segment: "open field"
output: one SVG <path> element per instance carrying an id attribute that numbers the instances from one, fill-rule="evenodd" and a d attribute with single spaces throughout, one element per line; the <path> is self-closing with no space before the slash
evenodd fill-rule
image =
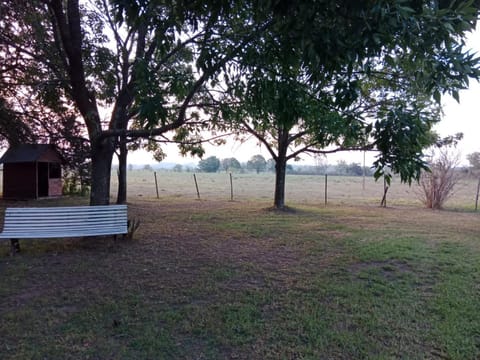
<path id="1" fill-rule="evenodd" d="M 383 186 L 369 183 L 363 192 L 361 179 L 329 178 L 329 205 L 324 207 L 323 181 L 318 177 L 288 177 L 287 202 L 295 211 L 283 213 L 269 211 L 273 189 L 269 175 L 234 175 L 234 201 L 230 201 L 229 178 L 224 174 L 197 174 L 202 200 L 197 200 L 192 174 L 157 173 L 161 198 L 156 199 L 153 172 L 130 173 L 129 214 L 143 221 L 133 240 L 113 242 L 111 238 L 22 241 L 22 255 L 8 257 L 9 243 L 0 243 L 0 359 L 372 359 L 480 359 L 480 214 L 472 211 L 475 183 L 466 182 L 444 211 L 423 210 L 411 190 L 395 183 L 391 189 L 388 208 L 378 208 Z M 60 200 L 43 200 L 34 205 L 51 206 L 59 204 L 85 203 L 87 199 L 65 198 Z"/>
<path id="2" fill-rule="evenodd" d="M 363 177 L 328 176 L 327 181 L 327 196 L 329 204 L 364 205 L 379 205 L 383 194 L 383 181 L 376 182 L 372 177 L 365 178 L 365 189 L 363 189 Z M 243 201 L 249 200 L 273 201 L 274 185 L 274 174 L 270 173 L 252 174 L 233 174 L 232 176 L 234 200 Z M 286 203 L 325 204 L 325 176 L 287 175 L 286 184 Z M 175 197 L 196 200 L 197 196 L 193 173 L 179 173 L 167 171 L 161 171 L 156 174 L 160 198 L 169 197 Z M 226 173 L 195 173 L 197 180 L 201 199 L 208 200 L 231 200 L 230 176 Z M 129 195 L 132 199 L 145 198 L 156 198 L 156 193 L 154 171 L 133 171 L 128 173 L 129 185 Z M 419 187 L 415 184 L 409 185 L 400 183 L 399 179 L 393 179 L 392 183 L 387 195 L 387 205 L 396 206 L 404 205 L 422 207 L 418 195 Z M 476 179 L 463 179 L 458 184 L 451 199 L 446 203 L 446 209 L 467 210 L 474 210 L 477 183 Z M 116 178 L 112 175 L 112 195 L 116 190 Z"/>

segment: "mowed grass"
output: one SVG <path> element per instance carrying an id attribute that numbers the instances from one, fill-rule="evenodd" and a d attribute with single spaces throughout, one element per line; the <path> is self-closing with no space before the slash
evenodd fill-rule
<path id="1" fill-rule="evenodd" d="M 0 358 L 5 359 L 323 359 L 475 359 L 480 357 L 480 244 L 480 214 L 467 211 L 431 211 L 423 209 L 406 196 L 384 210 L 373 200 L 357 201 L 351 196 L 331 202 L 326 208 L 322 202 L 298 200 L 289 195 L 291 212 L 268 212 L 272 199 L 256 195 L 256 182 L 249 185 L 253 192 L 233 201 L 211 195 L 198 200 L 193 196 L 163 192 L 158 199 L 137 181 L 130 187 L 129 215 L 143 221 L 133 240 L 114 242 L 111 238 L 22 241 L 22 255 L 8 257 L 8 242 L 0 247 Z M 86 199 L 67 198 L 60 201 L 72 204 Z M 55 206 L 59 201 L 45 200 L 38 205 Z M 178 188 L 182 182 L 177 181 L 171 186 Z M 306 187 L 303 194 L 314 191 Z"/>

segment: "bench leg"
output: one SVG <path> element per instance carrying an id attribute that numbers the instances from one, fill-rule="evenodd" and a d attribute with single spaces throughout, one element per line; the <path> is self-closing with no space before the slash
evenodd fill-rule
<path id="1" fill-rule="evenodd" d="M 11 255 L 14 256 L 15 254 L 20 252 L 20 247 L 19 240 L 17 239 L 11 239 Z"/>

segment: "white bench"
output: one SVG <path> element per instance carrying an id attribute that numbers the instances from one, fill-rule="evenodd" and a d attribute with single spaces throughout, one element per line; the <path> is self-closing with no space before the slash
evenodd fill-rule
<path id="1" fill-rule="evenodd" d="M 100 206 L 49 207 L 35 208 L 6 208 L 4 221 L 3 230 L 0 234 L 0 239 L 11 239 L 12 253 L 19 252 L 20 250 L 18 239 L 32 238 L 36 239 L 41 238 L 54 238 L 110 235 L 127 234 L 128 228 L 127 205 L 104 205 Z"/>

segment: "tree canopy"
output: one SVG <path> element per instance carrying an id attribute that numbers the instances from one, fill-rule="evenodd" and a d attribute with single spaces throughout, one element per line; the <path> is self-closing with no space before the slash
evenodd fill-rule
<path id="1" fill-rule="evenodd" d="M 225 158 L 221 160 L 221 168 L 227 172 L 230 171 L 236 171 L 241 170 L 241 165 L 239 161 L 236 158 L 232 157 L 230 158 Z"/>
<path id="2" fill-rule="evenodd" d="M 475 152 L 467 155 L 467 160 L 468 160 L 473 171 L 477 173 L 480 173 L 480 152 Z"/>
<path id="3" fill-rule="evenodd" d="M 283 27 L 294 30 L 287 33 L 267 32 L 261 45 L 251 47 L 252 54 L 242 59 L 241 63 L 229 73 L 226 79 L 229 85 L 220 100 L 219 126 L 233 127 L 241 137 L 246 131 L 256 137 L 269 151 L 276 164 L 275 208 L 284 207 L 285 172 L 287 160 L 296 159 L 301 153 L 320 154 L 348 150 L 374 150 L 378 152 L 375 177 L 386 176 L 388 182 L 392 171 L 399 174 L 402 181 L 409 182 L 419 179 L 422 170 L 427 167 L 422 150 L 432 144 L 431 128 L 440 118 L 440 103 L 442 94 L 447 93 L 458 99 L 458 91 L 468 86 L 469 78 L 479 79 L 478 59 L 464 48 L 464 36 L 475 27 L 478 9 L 470 2 L 438 2 L 424 3 L 401 1 L 386 6 L 385 2 L 344 2 L 344 7 L 336 9 L 331 2 L 326 1 L 309 8 L 298 2 L 288 6 L 288 14 L 297 14 L 295 19 L 286 16 Z M 308 19 L 306 29 L 298 19 Z"/>
<path id="4" fill-rule="evenodd" d="M 83 119 L 91 150 L 92 170 L 91 204 L 109 203 L 111 163 L 115 150 L 119 156 L 120 188 L 125 189 L 127 144 L 143 138 L 150 149 L 158 150 L 157 142 L 172 140 L 184 143 L 183 151 L 197 151 L 202 129 L 215 125 L 221 129 L 253 130 L 271 145 L 287 139 L 278 154 L 272 153 L 273 158 L 284 167 L 287 156 L 284 150 L 291 146 L 310 151 L 320 151 L 331 145 L 341 149 L 371 146 L 380 151 L 377 176 L 387 165 L 401 174 L 403 180 L 415 179 L 423 164 L 420 159 L 421 148 L 436 111 L 430 100 L 440 101 L 442 93 L 449 93 L 458 99 L 458 90 L 466 87 L 470 78 L 479 78 L 477 59 L 464 49 L 465 34 L 474 29 L 478 14 L 478 2 L 447 0 L 424 2 L 416 0 L 349 0 L 291 1 L 287 0 L 223 1 L 182 1 L 68 0 L 21 0 L 1 4 L 0 45 L 5 58 L 1 74 L 2 88 L 10 92 L 2 97 L 11 104 L 12 98 L 33 94 L 39 103 L 57 113 L 66 108 Z M 126 193 L 119 193 L 118 201 L 125 201 Z M 14 103 L 13 108 L 20 111 L 21 103 Z M 174 130 L 173 138 L 165 137 Z M 272 140 L 264 136 L 268 131 Z"/>
<path id="5" fill-rule="evenodd" d="M 211 156 L 209 157 L 201 160 L 198 165 L 198 169 L 203 172 L 205 172 L 212 173 L 217 172 L 220 167 L 220 160 L 215 156 Z"/>
<path id="6" fill-rule="evenodd" d="M 230 34 L 230 17 L 239 16 L 240 10 L 232 12 L 228 3 L 189 1 L 172 3 L 159 1 L 142 2 L 95 0 L 81 2 L 77 0 L 29 1 L 21 0 L 15 3 L 1 3 L 0 40 L 3 54 L 8 54 L 2 70 L 2 85 L 16 95 L 29 92 L 38 96 L 40 102 L 51 108 L 73 108 L 83 119 L 91 146 L 92 178 L 91 204 L 109 203 L 110 170 L 113 153 L 118 148 L 120 156 L 120 173 L 126 166 L 127 143 L 142 136 L 150 139 L 191 123 L 188 131 L 179 131 L 173 140 L 182 141 L 202 122 L 194 103 L 201 101 L 205 81 L 213 79 L 230 58 L 234 56 L 258 26 L 255 22 L 243 33 Z"/>
<path id="7" fill-rule="evenodd" d="M 267 162 L 263 156 L 258 154 L 257 155 L 253 155 L 250 160 L 248 160 L 247 164 L 247 168 L 253 170 L 258 174 L 258 173 L 266 171 L 267 166 Z"/>

